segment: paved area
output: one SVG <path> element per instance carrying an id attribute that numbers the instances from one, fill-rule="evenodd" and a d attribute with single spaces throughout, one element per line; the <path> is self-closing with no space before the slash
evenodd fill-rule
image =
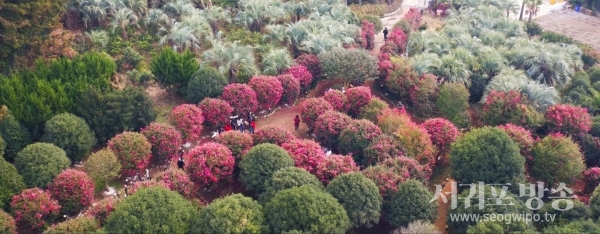
<path id="1" fill-rule="evenodd" d="M 600 17 L 594 17 L 577 12 L 573 10 L 561 10 L 563 11 L 554 12 L 544 16 L 534 19 L 545 30 L 549 30 L 569 36 L 580 42 L 587 44 L 600 51 Z"/>

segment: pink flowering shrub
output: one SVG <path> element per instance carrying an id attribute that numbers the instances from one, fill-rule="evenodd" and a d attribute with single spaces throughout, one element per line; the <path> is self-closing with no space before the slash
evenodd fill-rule
<path id="1" fill-rule="evenodd" d="M 385 199 L 398 190 L 398 185 L 410 179 L 415 179 L 425 183 L 429 180 L 432 172 L 431 168 L 419 164 L 416 160 L 405 157 L 396 157 L 394 158 L 390 158 L 374 166 L 368 168 L 362 172 L 365 176 L 375 182 L 375 184 L 379 187 L 380 193 Z"/>
<path id="2" fill-rule="evenodd" d="M 355 172 L 359 171 L 359 167 L 355 163 L 351 156 L 338 155 L 336 154 L 332 154 L 324 158 L 318 165 L 316 171 L 315 176 L 319 179 L 325 184 L 327 184 L 339 175 L 350 172 Z"/>
<path id="3" fill-rule="evenodd" d="M 225 87 L 221 96 L 221 98 L 229 103 L 234 109 L 234 113 L 242 113 L 255 112 L 258 106 L 257 95 L 255 91 L 248 85 L 244 84 L 230 84 Z"/>
<path id="4" fill-rule="evenodd" d="M 177 157 L 178 150 L 182 143 L 181 133 L 175 128 L 171 126 L 161 123 L 157 123 L 155 122 L 142 129 L 141 132 L 146 138 L 150 142 L 151 146 L 152 154 L 155 160 L 159 161 L 172 158 Z"/>
<path id="5" fill-rule="evenodd" d="M 497 127 L 507 133 L 512 140 L 516 143 L 520 150 L 521 155 L 526 158 L 526 162 L 529 164 L 532 159 L 531 154 L 535 141 L 530 131 L 521 127 L 509 123 L 504 125 L 499 126 Z M 531 167 L 527 166 L 526 168 L 528 169 Z"/>
<path id="6" fill-rule="evenodd" d="M 136 193 L 142 189 L 150 188 L 155 187 L 160 187 L 169 189 L 169 188 L 166 184 L 161 181 L 153 180 L 146 180 L 144 181 L 139 181 L 135 182 L 128 188 L 128 192 L 129 196 L 130 196 Z"/>
<path id="7" fill-rule="evenodd" d="M 281 83 L 276 77 L 272 76 L 254 76 L 249 82 L 249 86 L 254 90 L 256 94 L 259 107 L 263 109 L 269 109 L 279 103 L 283 92 L 283 88 Z"/>
<path id="8" fill-rule="evenodd" d="M 150 158 L 152 153 L 151 149 L 151 145 L 143 134 L 132 132 L 124 132 L 117 135 L 108 141 L 108 147 L 118 158 L 121 164 L 121 174 L 124 176 L 131 176 L 135 175 L 137 171 L 146 168 L 149 164 Z"/>
<path id="9" fill-rule="evenodd" d="M 96 220 L 99 224 L 104 225 L 104 222 L 110 213 L 112 213 L 115 209 L 117 205 L 121 200 L 115 198 L 111 196 L 112 197 L 107 197 L 95 203 L 87 210 L 86 215 L 90 216 L 96 219 Z"/>
<path id="10" fill-rule="evenodd" d="M 333 148 L 338 144 L 337 140 L 341 131 L 353 120 L 345 114 L 336 111 L 330 110 L 318 116 L 314 124 L 314 129 L 313 131 L 316 136 L 316 140 L 325 146 L 329 148 Z"/>
<path id="11" fill-rule="evenodd" d="M 285 104 L 292 105 L 299 96 L 300 94 L 300 82 L 290 74 L 283 74 L 278 76 L 277 77 L 277 78 L 280 82 L 282 86 L 283 90 L 282 96 L 281 97 L 280 104 Z"/>
<path id="12" fill-rule="evenodd" d="M 349 116 L 357 117 L 360 112 L 361 108 L 368 104 L 371 98 L 371 93 L 369 88 L 364 86 L 359 86 L 361 87 L 356 87 L 348 89 L 345 94 L 348 100 L 346 110 L 347 108 Z"/>
<path id="13" fill-rule="evenodd" d="M 436 162 L 435 157 L 436 153 L 436 149 L 431 140 L 429 133 L 422 127 L 418 125 L 413 122 L 408 122 L 403 125 L 399 126 L 394 135 L 400 141 L 404 153 L 407 157 L 416 159 L 420 164 L 430 167 L 434 167 Z"/>
<path id="14" fill-rule="evenodd" d="M 404 19 L 408 22 L 414 22 L 414 26 L 413 30 L 417 30 L 419 28 L 421 20 L 421 16 L 420 12 L 417 8 L 411 7 L 407 13 L 405 14 Z"/>
<path id="15" fill-rule="evenodd" d="M 392 30 L 388 36 L 388 41 L 395 45 L 397 49 L 395 52 L 399 54 L 403 52 L 403 50 L 406 46 L 407 40 L 407 36 L 401 28 L 394 28 L 396 29 L 392 29 Z"/>
<path id="16" fill-rule="evenodd" d="M 188 198 L 191 196 L 191 192 L 193 184 L 188 175 L 184 172 L 180 170 L 168 170 L 156 176 L 156 180 L 160 181 L 166 185 L 170 189 L 177 192 L 183 196 Z"/>
<path id="17" fill-rule="evenodd" d="M 321 70 L 320 61 L 318 57 L 318 56 L 311 54 L 303 54 L 301 55 L 295 59 L 296 63 L 303 66 L 307 68 L 312 75 L 313 79 L 317 79 L 319 78 L 321 74 Z"/>
<path id="18" fill-rule="evenodd" d="M 529 105 L 526 97 L 522 94 L 513 90 L 514 91 L 505 92 L 491 91 L 488 95 L 483 106 L 482 121 L 488 125 L 495 126 L 510 123 L 523 127 L 532 131 L 538 128 L 544 121 L 542 114 L 538 112 Z"/>
<path id="19" fill-rule="evenodd" d="M 362 162 L 359 164 L 364 167 L 371 166 L 375 165 L 386 160 L 390 158 L 394 158 L 403 156 L 402 149 L 399 141 L 395 137 L 388 135 L 383 134 L 374 138 L 372 142 L 363 151 L 364 156 Z"/>
<path id="20" fill-rule="evenodd" d="M 313 76 L 306 66 L 300 65 L 296 65 L 287 69 L 284 73 L 285 74 L 290 74 L 299 81 L 302 90 L 306 90 L 310 85 L 313 79 Z"/>
<path id="21" fill-rule="evenodd" d="M 17 231 L 16 222 L 12 216 L 0 209 L 0 233 L 7 234 L 17 234 Z"/>
<path id="22" fill-rule="evenodd" d="M 567 135 L 576 136 L 587 133 L 591 129 L 592 125 L 591 117 L 586 108 L 584 108 L 567 104 L 558 104 L 548 108 L 545 115 L 546 123 L 551 133 L 552 132 L 560 132 Z"/>
<path id="23" fill-rule="evenodd" d="M 446 154 L 449 153 L 450 146 L 456 139 L 460 134 L 459 130 L 449 121 L 445 119 L 441 118 L 433 118 L 425 121 L 421 126 L 426 130 L 430 137 L 432 144 L 437 148 L 438 154 L 443 163 L 446 161 Z"/>
<path id="24" fill-rule="evenodd" d="M 229 122 L 229 118 L 234 110 L 232 106 L 227 102 L 223 100 L 219 99 L 211 98 L 204 98 L 198 105 L 202 112 L 203 118 L 206 120 L 203 122 L 209 126 L 215 127 L 219 127 L 224 125 Z"/>
<path id="25" fill-rule="evenodd" d="M 326 101 L 330 103 L 334 110 L 338 111 L 343 113 L 346 112 L 346 108 L 348 107 L 348 99 L 344 93 L 343 93 L 339 90 L 328 90 L 330 91 L 326 91 L 323 97 Z"/>
<path id="26" fill-rule="evenodd" d="M 301 105 L 300 116 L 302 121 L 311 129 L 314 127 L 314 124 L 318 116 L 324 113 L 329 110 L 331 110 L 334 108 L 325 99 L 321 98 L 309 98 L 304 101 Z"/>
<path id="27" fill-rule="evenodd" d="M 171 112 L 168 117 L 170 123 L 178 129 L 181 133 L 183 140 L 187 142 L 194 142 L 200 140 L 200 134 L 202 130 L 202 124 L 204 120 L 203 114 L 201 109 L 194 105 L 188 104 L 183 104 L 174 108 Z"/>
<path id="28" fill-rule="evenodd" d="M 237 163 L 241 158 L 253 145 L 253 139 L 251 135 L 247 133 L 243 133 L 239 131 L 227 131 L 223 133 L 218 136 L 216 142 L 226 146 L 231 151 Z"/>
<path id="29" fill-rule="evenodd" d="M 294 139 L 284 143 L 280 146 L 287 151 L 290 155 L 294 161 L 296 167 L 304 169 L 311 173 L 316 173 L 317 167 L 325 157 L 323 150 L 320 145 L 316 142 L 312 140 L 306 139 Z"/>
<path id="30" fill-rule="evenodd" d="M 374 24 L 364 19 L 361 23 L 361 30 L 362 47 L 368 50 L 372 50 L 374 47 L 375 32 Z"/>
<path id="31" fill-rule="evenodd" d="M 382 132 L 386 134 L 393 135 L 399 127 L 405 125 L 412 121 L 409 115 L 404 108 L 401 109 L 384 109 L 377 118 L 377 125 L 381 128 Z"/>
<path id="32" fill-rule="evenodd" d="M 415 85 L 410 88 L 409 93 L 410 99 L 412 103 L 416 113 L 421 116 L 427 116 L 432 114 L 434 110 L 436 101 L 439 94 L 439 87 L 437 81 L 436 76 L 431 74 L 424 74 Z"/>
<path id="33" fill-rule="evenodd" d="M 268 126 L 261 129 L 256 132 L 253 136 L 254 141 L 254 145 L 265 143 L 270 143 L 275 144 L 280 146 L 284 143 L 290 140 L 295 139 L 295 136 L 290 132 L 281 128 L 272 126 Z"/>
<path id="34" fill-rule="evenodd" d="M 384 83 L 386 88 L 392 93 L 396 95 L 402 99 L 410 99 L 409 93 L 411 88 L 419 82 L 420 78 L 417 72 L 415 71 L 407 60 L 403 58 L 394 58 L 392 61 L 393 68 L 389 74 L 386 78 Z"/>
<path id="35" fill-rule="evenodd" d="M 48 186 L 48 191 L 54 199 L 57 199 L 62 208 L 62 212 L 66 214 L 73 214 L 79 212 L 84 207 L 90 205 L 94 198 L 94 192 L 95 188 L 94 181 L 84 172 L 71 169 L 67 169 L 59 174 L 54 178 L 53 183 Z"/>
<path id="36" fill-rule="evenodd" d="M 583 180 L 585 181 L 586 185 L 586 192 L 589 193 L 593 192 L 596 187 L 600 184 L 600 168 L 598 167 L 593 167 L 588 169 L 583 172 Z"/>
<path id="37" fill-rule="evenodd" d="M 355 161 L 356 162 L 363 162 L 363 151 L 371 142 L 374 138 L 382 134 L 382 131 L 374 124 L 370 121 L 362 119 L 359 120 L 355 120 L 349 123 L 345 129 L 341 132 L 338 138 L 339 151 L 344 154 L 351 154 Z"/>
<path id="38" fill-rule="evenodd" d="M 191 179 L 200 186 L 211 186 L 228 177 L 232 174 L 235 162 L 235 160 L 230 150 L 224 145 L 217 143 L 209 142 L 193 149 L 183 156 L 186 162 L 185 169 Z"/>
<path id="39" fill-rule="evenodd" d="M 379 78 L 383 80 L 386 80 L 389 76 L 393 70 L 393 64 L 390 60 L 390 54 L 388 53 L 380 53 L 378 56 L 378 64 Z"/>
<path id="40" fill-rule="evenodd" d="M 15 195 L 12 199 L 11 206 L 11 213 L 15 220 L 19 225 L 36 230 L 42 230 L 51 223 L 58 217 L 61 207 L 56 199 L 52 199 L 50 194 L 38 188 L 25 189 L 19 194 Z"/>

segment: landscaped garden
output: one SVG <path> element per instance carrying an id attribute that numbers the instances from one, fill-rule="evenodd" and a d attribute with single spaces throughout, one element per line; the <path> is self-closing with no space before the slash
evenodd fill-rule
<path id="1" fill-rule="evenodd" d="M 13 2 L 0 0 L 0 69 L 0 203 L 0 233 L 446 233 L 600 233 L 600 107 L 600 68 L 595 66 L 600 56 L 594 49 L 567 36 L 543 30 L 536 23 L 510 20 L 507 15 L 518 10 L 510 0 L 452 2 L 441 27 L 431 28 L 418 8 L 395 11 L 402 1 L 350 1 L 326 0 L 78 0 Z M 552 216 L 552 222 L 453 220 L 460 214 L 495 215 L 517 214 Z M 393 25 L 381 23 L 385 13 L 391 13 Z M 385 41 L 381 40 L 384 26 L 390 31 Z M 497 197 L 494 206 L 480 202 Z M 477 190 L 467 189 L 469 184 L 479 186 Z M 528 10 L 538 4 L 529 1 Z"/>

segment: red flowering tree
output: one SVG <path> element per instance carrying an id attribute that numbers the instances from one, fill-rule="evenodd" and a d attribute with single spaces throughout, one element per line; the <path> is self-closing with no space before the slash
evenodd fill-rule
<path id="1" fill-rule="evenodd" d="M 445 162 L 446 154 L 449 153 L 450 146 L 456 139 L 460 134 L 459 130 L 449 121 L 445 119 L 441 118 L 433 118 L 425 121 L 421 126 L 426 130 L 430 137 L 432 143 L 434 144 L 438 151 L 438 154 L 441 158 L 442 162 Z"/>
<path id="2" fill-rule="evenodd" d="M 95 188 L 93 180 L 89 178 L 87 174 L 81 171 L 71 169 L 67 169 L 55 177 L 52 184 L 48 186 L 48 191 L 56 201 L 57 199 L 62 208 L 62 212 L 66 214 L 73 214 L 79 212 L 84 207 L 90 205 L 94 198 L 94 192 Z"/>
<path id="3" fill-rule="evenodd" d="M 281 83 L 276 77 L 272 76 L 255 76 L 249 81 L 249 85 L 256 93 L 258 103 L 260 108 L 265 109 L 269 109 L 277 104 L 280 100 L 283 92 L 283 88 Z"/>
<path id="4" fill-rule="evenodd" d="M 320 62 L 318 56 L 311 54 L 303 54 L 298 57 L 295 60 L 297 64 L 304 66 L 309 70 L 312 75 L 313 79 L 318 79 L 321 75 L 321 69 Z"/>
<path id="5" fill-rule="evenodd" d="M 142 189 L 150 188 L 155 187 L 161 187 L 169 189 L 166 184 L 159 180 L 146 180 L 144 181 L 139 181 L 135 182 L 128 188 L 128 192 L 129 196 L 130 196 L 136 193 Z"/>
<path id="6" fill-rule="evenodd" d="M 95 218 L 96 220 L 99 224 L 104 225 L 104 222 L 107 217 L 114 211 L 117 205 L 121 200 L 115 198 L 111 196 L 112 197 L 107 197 L 95 203 L 87 210 L 86 215 L 88 215 Z"/>
<path id="7" fill-rule="evenodd" d="M 586 193 L 590 193 L 594 191 L 594 190 L 600 183 L 600 168 L 598 167 L 593 167 L 588 169 L 583 172 L 583 179 L 586 183 L 586 188 L 585 186 Z"/>
<path id="8" fill-rule="evenodd" d="M 313 131 L 316 136 L 317 141 L 329 148 L 336 147 L 338 142 L 337 140 L 341 131 L 353 120 L 345 114 L 336 111 L 330 110 L 318 116 L 314 124 L 314 129 Z"/>
<path id="9" fill-rule="evenodd" d="M 360 109 L 369 103 L 371 96 L 370 88 L 363 86 L 359 86 L 361 87 L 356 87 L 348 89 L 345 94 L 348 100 L 346 110 L 347 108 L 349 116 L 357 117 L 360 112 Z"/>
<path id="10" fill-rule="evenodd" d="M 33 188 L 24 190 L 21 193 L 14 196 L 11 203 L 11 213 L 19 226 L 24 225 L 22 226 L 36 230 L 42 230 L 51 223 L 58 217 L 61 207 L 57 201 L 51 198 L 50 194 L 38 188 Z"/>
<path id="11" fill-rule="evenodd" d="M 272 126 L 268 126 L 263 128 L 256 132 L 253 136 L 254 141 L 254 145 L 258 145 L 264 143 L 270 143 L 275 144 L 280 146 L 284 143 L 290 140 L 295 139 L 295 136 L 290 132 L 281 128 Z"/>
<path id="12" fill-rule="evenodd" d="M 363 48 L 367 49 L 368 50 L 372 50 L 374 47 L 375 31 L 374 24 L 364 19 L 361 23 L 361 39 L 362 39 L 364 43 L 362 43 Z"/>
<path id="13" fill-rule="evenodd" d="M 414 26 L 413 30 L 417 30 L 419 28 L 421 20 L 421 14 L 419 10 L 417 8 L 411 7 L 407 13 L 405 14 L 404 18 L 406 21 L 411 23 L 415 25 Z"/>
<path id="14" fill-rule="evenodd" d="M 0 233 L 7 234 L 17 234 L 16 228 L 16 222 L 12 216 L 2 210 L 0 210 Z"/>
<path id="15" fill-rule="evenodd" d="M 202 112 L 202 114 L 205 120 L 205 124 L 215 127 L 219 127 L 224 125 L 229 122 L 229 118 L 233 111 L 233 107 L 227 102 L 221 99 L 211 98 L 204 98 L 198 105 Z"/>
<path id="16" fill-rule="evenodd" d="M 355 163 L 351 156 L 347 156 L 341 155 L 333 154 L 328 156 L 317 165 L 317 169 L 314 175 L 321 180 L 324 184 L 328 184 L 328 183 L 339 175 L 350 172 L 354 172 L 359 171 L 359 167 Z"/>
<path id="17" fill-rule="evenodd" d="M 321 98 L 309 98 L 304 101 L 301 105 L 300 115 L 303 122 L 308 125 L 309 128 L 312 129 L 316 120 L 318 116 L 324 113 L 329 110 L 331 110 L 334 108 L 325 99 Z"/>
<path id="18" fill-rule="evenodd" d="M 586 108 L 584 108 L 567 104 L 558 104 L 548 108 L 545 115 L 546 123 L 551 133 L 552 132 L 560 132 L 567 135 L 576 136 L 588 133 L 592 126 L 591 117 Z"/>
<path id="19" fill-rule="evenodd" d="M 194 105 L 188 104 L 183 104 L 174 108 L 171 112 L 168 117 L 170 123 L 174 126 L 181 132 L 183 140 L 187 142 L 194 142 L 200 140 L 200 134 L 202 130 L 202 124 L 204 120 L 203 114 L 201 109 Z"/>
<path id="20" fill-rule="evenodd" d="M 359 164 L 364 167 L 375 165 L 387 159 L 392 158 L 399 157 L 403 156 L 402 149 L 399 141 L 395 137 L 388 135 L 383 134 L 374 138 L 372 142 L 363 151 L 364 156 L 362 162 Z"/>
<path id="21" fill-rule="evenodd" d="M 324 160 L 325 156 L 324 152 L 320 145 L 316 142 L 312 140 L 306 139 L 294 139 L 284 143 L 280 146 L 287 151 L 295 162 L 295 166 L 306 170 L 311 173 L 315 173 L 319 164 Z"/>
<path id="22" fill-rule="evenodd" d="M 374 138 L 382 134 L 381 130 L 374 124 L 370 121 L 362 119 L 360 120 L 355 120 L 349 123 L 347 127 L 340 133 L 338 140 L 339 149 L 341 153 L 346 154 L 351 154 L 355 161 L 356 162 L 363 162 L 363 151 L 371 142 Z"/>
<path id="23" fill-rule="evenodd" d="M 345 94 L 340 91 L 341 90 L 328 90 L 330 91 L 326 91 L 323 97 L 326 101 L 330 103 L 334 110 L 341 112 L 346 112 L 346 108 L 348 107 L 348 99 Z"/>
<path id="24" fill-rule="evenodd" d="M 209 142 L 193 149 L 183 156 L 186 162 L 184 170 L 185 170 L 194 182 L 201 186 L 208 186 L 213 185 L 226 178 L 232 174 L 235 162 L 235 160 L 230 150 L 224 145 L 217 143 Z"/>
<path id="25" fill-rule="evenodd" d="M 544 121 L 542 114 L 534 110 L 528 103 L 527 98 L 523 96 L 523 94 L 513 90 L 514 91 L 505 92 L 491 91 L 485 100 L 483 107 L 482 121 L 488 125 L 495 126 L 510 123 L 532 130 L 537 129 Z"/>
<path id="26" fill-rule="evenodd" d="M 417 72 L 413 70 L 413 69 L 409 62 L 404 58 L 395 58 L 392 62 L 393 68 L 385 80 L 385 85 L 388 90 L 392 93 L 398 96 L 402 99 L 409 99 L 409 94 L 410 88 L 417 84 L 420 78 Z"/>
<path id="27" fill-rule="evenodd" d="M 296 65 L 287 69 L 284 73 L 285 74 L 290 74 L 299 81 L 302 90 L 306 90 L 310 85 L 313 79 L 313 76 L 306 66 L 302 65 Z M 318 57 L 317 60 L 318 62 Z"/>
<path id="28" fill-rule="evenodd" d="M 406 47 L 407 40 L 407 36 L 401 28 L 394 28 L 396 29 L 392 29 L 392 30 L 388 36 L 388 41 L 392 43 L 398 49 L 394 52 L 398 54 L 402 53 L 404 48 Z"/>
<path id="29" fill-rule="evenodd" d="M 299 96 L 300 92 L 300 82 L 290 74 L 283 74 L 278 76 L 277 77 L 277 78 L 280 82 L 282 86 L 283 90 L 283 91 L 280 102 L 281 104 L 285 104 L 292 105 Z"/>
<path id="30" fill-rule="evenodd" d="M 150 142 L 151 146 L 152 154 L 155 160 L 159 161 L 176 157 L 177 155 L 177 151 L 182 144 L 181 133 L 175 128 L 169 125 L 154 122 L 149 125 L 141 130 L 141 132 L 146 138 Z"/>
<path id="31" fill-rule="evenodd" d="M 177 192 L 185 197 L 189 198 L 191 196 L 191 192 L 193 184 L 188 175 L 184 172 L 180 170 L 168 170 L 156 176 L 156 180 L 160 181 L 166 185 L 170 189 Z"/>
<path id="32" fill-rule="evenodd" d="M 121 174 L 124 176 L 131 176 L 135 175 L 137 171 L 145 168 L 148 166 L 152 152 L 151 149 L 151 145 L 143 134 L 132 132 L 123 132 L 110 139 L 108 143 L 108 147 L 118 158 L 121 164 Z"/>
<path id="33" fill-rule="evenodd" d="M 407 157 L 416 159 L 420 163 L 429 167 L 433 167 L 436 162 L 435 157 L 436 153 L 436 149 L 431 140 L 429 133 L 422 127 L 418 125 L 413 122 L 409 122 L 404 125 L 399 126 L 394 135 L 400 141 L 404 153 Z"/>
<path id="34" fill-rule="evenodd" d="M 255 112 L 258 106 L 257 95 L 255 91 L 248 85 L 244 84 L 230 84 L 225 87 L 221 96 L 221 98 L 229 103 L 234 109 L 234 113 L 240 113 Z"/>
<path id="35" fill-rule="evenodd" d="M 375 182 L 375 183 L 379 188 L 380 193 L 384 198 L 388 197 L 398 190 L 398 185 L 410 179 L 415 179 L 420 181 L 426 183 L 431 175 L 431 168 L 419 164 L 416 160 L 405 157 L 396 157 L 394 158 L 390 158 L 374 166 L 368 168 L 362 172 L 365 176 Z"/>
<path id="36" fill-rule="evenodd" d="M 389 77 L 394 68 L 393 64 L 390 59 L 390 54 L 381 52 L 378 56 L 378 65 L 379 77 L 380 79 L 385 80 Z"/>
<path id="37" fill-rule="evenodd" d="M 516 143 L 520 150 L 521 155 L 526 158 L 527 164 L 530 164 L 532 159 L 531 154 L 535 141 L 530 131 L 519 126 L 514 125 L 510 123 L 497 127 L 507 133 L 512 140 Z M 530 169 L 529 165 L 525 168 Z"/>
<path id="38" fill-rule="evenodd" d="M 217 138 L 217 142 L 228 147 L 237 162 L 241 159 L 242 155 L 244 155 L 253 145 L 253 139 L 251 135 L 247 133 L 243 133 L 239 131 L 227 131 L 220 134 Z"/>
<path id="39" fill-rule="evenodd" d="M 377 125 L 379 126 L 383 133 L 391 135 L 395 133 L 399 126 L 404 125 L 411 121 L 410 116 L 406 112 L 404 108 L 400 109 L 384 109 L 377 118 Z"/>
<path id="40" fill-rule="evenodd" d="M 410 88 L 409 93 L 410 99 L 417 114 L 422 116 L 426 116 L 432 114 L 434 110 L 436 100 L 439 95 L 439 88 L 436 76 L 431 74 L 424 74 L 418 81 L 415 85 Z"/>

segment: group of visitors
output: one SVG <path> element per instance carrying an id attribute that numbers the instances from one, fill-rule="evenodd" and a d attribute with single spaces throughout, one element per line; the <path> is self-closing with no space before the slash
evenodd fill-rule
<path id="1" fill-rule="evenodd" d="M 245 133 L 246 129 L 250 134 L 253 134 L 256 128 L 256 123 L 255 116 L 251 113 L 253 112 L 249 112 L 246 116 L 245 118 L 241 115 L 234 115 L 230 116 L 230 122 L 225 125 L 221 130 L 222 131 L 238 130 Z"/>

